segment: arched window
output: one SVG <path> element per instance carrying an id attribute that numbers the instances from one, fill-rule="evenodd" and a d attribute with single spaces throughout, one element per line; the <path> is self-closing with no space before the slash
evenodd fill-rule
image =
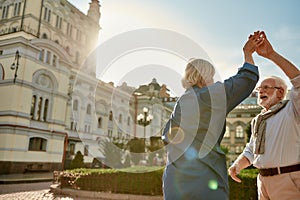
<path id="1" fill-rule="evenodd" d="M 47 117 L 48 107 L 49 101 L 50 100 L 46 99 L 44 104 L 44 108 L 43 119 L 45 121 L 47 121 Z"/>
<path id="2" fill-rule="evenodd" d="M 2 19 L 6 19 L 8 17 L 9 9 L 9 5 L 5 5 L 3 6 L 2 7 Z"/>
<path id="3" fill-rule="evenodd" d="M 51 10 L 49 8 L 45 7 L 44 10 L 44 15 L 43 19 L 48 22 L 50 22 L 51 18 Z"/>
<path id="4" fill-rule="evenodd" d="M 42 88 L 46 91 L 50 92 L 46 92 L 38 90 L 33 90 L 33 93 L 29 113 L 32 119 L 34 120 L 47 121 L 51 118 L 52 102 L 53 97 L 50 91 L 56 91 L 58 87 L 58 84 L 55 77 L 52 73 L 47 70 L 42 69 L 37 71 L 33 74 L 32 82 L 35 86 L 39 86 L 36 88 Z"/>
<path id="5" fill-rule="evenodd" d="M 47 140 L 43 138 L 37 137 L 32 137 L 34 138 L 30 138 L 29 142 L 29 146 L 28 150 L 31 151 L 46 151 Z"/>
<path id="6" fill-rule="evenodd" d="M 19 3 L 15 3 L 14 6 L 14 16 L 19 16 L 20 14 L 21 2 L 17 2 Z"/>
<path id="7" fill-rule="evenodd" d="M 236 137 L 239 138 L 243 138 L 244 136 L 243 127 L 240 125 L 236 127 Z"/>
<path id="8" fill-rule="evenodd" d="M 36 98 L 35 94 L 34 96 L 33 94 L 31 105 L 30 114 L 31 118 L 33 118 L 35 110 Z"/>
<path id="9" fill-rule="evenodd" d="M 37 115 L 37 119 L 39 120 L 43 119 L 41 118 L 42 106 L 42 98 L 41 96 L 38 100 L 38 108 Z"/>
<path id="10" fill-rule="evenodd" d="M 48 37 L 46 33 L 43 33 L 42 35 L 42 39 L 48 39 Z"/>

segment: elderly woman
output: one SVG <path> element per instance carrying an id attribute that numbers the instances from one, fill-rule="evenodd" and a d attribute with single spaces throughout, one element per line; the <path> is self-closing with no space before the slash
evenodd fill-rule
<path id="1" fill-rule="evenodd" d="M 220 148 L 220 143 L 224 134 L 226 117 L 229 112 L 251 94 L 259 78 L 258 69 L 254 64 L 252 55 L 255 50 L 262 42 L 259 30 L 252 35 L 250 35 L 243 49 L 245 62 L 236 75 L 231 77 L 223 82 L 214 82 L 215 69 L 213 65 L 207 61 L 202 59 L 191 59 L 187 65 L 184 78 L 182 82 L 186 89 L 185 93 L 181 96 L 176 104 L 169 120 L 164 129 L 162 138 L 166 145 L 167 155 L 167 162 L 163 178 L 163 185 L 164 199 L 169 200 L 186 199 L 190 200 L 205 199 L 228 199 L 229 191 L 228 180 L 225 155 Z"/>

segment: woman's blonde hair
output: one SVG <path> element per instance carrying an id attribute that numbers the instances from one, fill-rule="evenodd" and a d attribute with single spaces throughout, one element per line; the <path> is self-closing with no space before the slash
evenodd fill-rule
<path id="1" fill-rule="evenodd" d="M 209 62 L 205 60 L 201 59 L 197 59 L 193 58 L 192 60 L 191 58 L 186 67 L 185 72 L 184 78 L 182 80 L 182 86 L 186 89 L 195 85 L 201 86 L 201 87 L 205 86 L 209 83 L 212 83 L 213 81 L 213 77 L 215 74 L 215 69 L 213 65 Z"/>

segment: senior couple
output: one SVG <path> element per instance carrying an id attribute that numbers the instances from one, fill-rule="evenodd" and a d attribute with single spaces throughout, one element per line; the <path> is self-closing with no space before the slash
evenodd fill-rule
<path id="1" fill-rule="evenodd" d="M 218 200 L 229 199 L 229 190 L 226 158 L 220 146 L 225 130 L 227 114 L 249 96 L 254 89 L 259 79 L 258 67 L 254 65 L 253 52 L 271 61 L 281 69 L 291 82 L 292 86 L 288 100 L 284 100 L 287 93 L 287 85 L 281 78 L 273 76 L 264 79 L 256 89 L 258 96 L 258 104 L 262 107 L 262 111 L 251 122 L 251 128 L 252 134 L 249 142 L 242 153 L 228 170 L 229 175 L 237 182 L 242 182 L 237 176 L 241 170 L 251 165 L 255 166 L 259 171 L 257 178 L 258 195 L 260 200 L 293 200 L 300 199 L 300 72 L 297 67 L 277 52 L 273 48 L 263 31 L 257 31 L 250 35 L 243 48 L 244 58 L 244 64 L 235 75 L 222 82 L 214 82 L 213 77 L 215 73 L 215 69 L 211 63 L 202 59 L 191 59 L 186 66 L 185 73 L 182 83 L 186 90 L 184 94 L 179 98 L 170 117 L 164 129 L 162 138 L 166 144 L 167 162 L 163 177 L 163 191 L 165 200 L 198 200 L 206 199 Z"/>

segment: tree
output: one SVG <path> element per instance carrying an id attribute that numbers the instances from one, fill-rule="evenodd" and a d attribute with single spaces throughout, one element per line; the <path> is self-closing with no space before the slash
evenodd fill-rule
<path id="1" fill-rule="evenodd" d="M 136 166 L 142 158 L 142 155 L 145 151 L 145 144 L 144 139 L 143 139 L 134 138 L 130 140 L 127 145 L 128 145 L 128 146 L 130 150 L 130 152 L 134 153 L 134 156 L 131 157 L 132 161 Z"/>
<path id="2" fill-rule="evenodd" d="M 251 122 L 249 122 L 246 127 L 245 130 L 245 131 L 247 135 L 247 142 L 249 142 L 251 135 Z"/>
<path id="3" fill-rule="evenodd" d="M 71 162 L 70 167 L 70 169 L 83 168 L 84 168 L 84 158 L 81 152 L 79 151 L 78 150 L 74 158 Z"/>

